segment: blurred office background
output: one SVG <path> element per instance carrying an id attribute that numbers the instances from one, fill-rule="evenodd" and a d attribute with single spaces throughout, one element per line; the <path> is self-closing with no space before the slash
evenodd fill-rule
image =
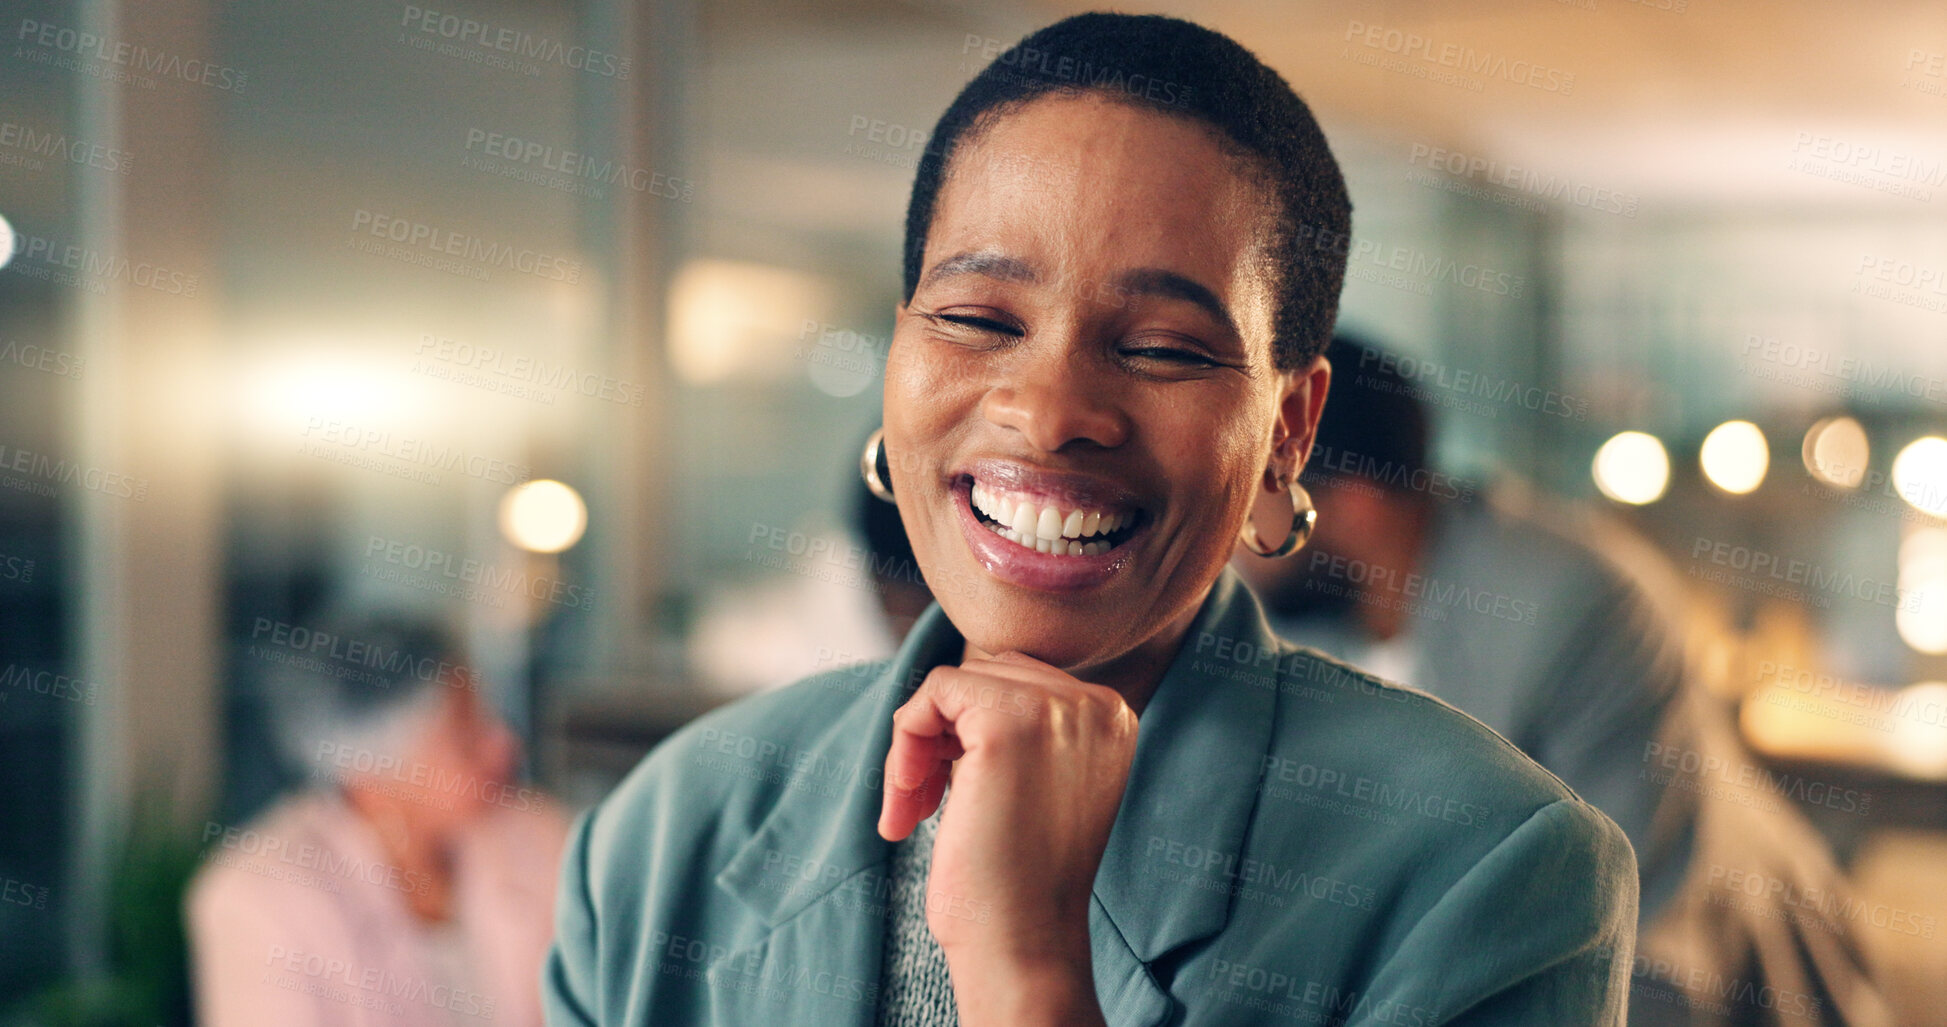
<path id="1" fill-rule="evenodd" d="M 0 1017 L 150 1024 L 181 1015 L 174 891 L 211 832 L 242 824 L 305 774 L 276 758 L 264 681 L 280 662 L 345 657 L 314 637 L 330 602 L 393 604 L 445 618 L 462 629 L 468 660 L 527 745 L 529 775 L 576 807 L 595 800 L 660 736 L 713 703 L 892 648 L 850 520 L 858 447 L 877 415 L 906 193 L 932 121 L 981 64 L 1032 28 L 1088 5 L 960 0 L 360 0 L 356 3 L 181 0 L 15 1 L 0 62 L 0 209 L 13 245 L 0 253 L 0 989 Z M 1341 323 L 1393 348 L 1439 417 L 1441 466 L 1477 481 L 1504 474 L 1607 509 L 1659 544 L 1678 571 L 1704 682 L 1768 765 L 1876 796 L 1869 816 L 1803 803 L 1863 896 L 1930 919 L 1947 914 L 1947 343 L 1947 7 L 1918 0 L 1861 5 L 1747 0 L 1257 3 L 1147 4 L 1228 31 L 1280 69 L 1320 115 L 1355 196 L 1355 237 Z M 1947 933 L 1861 930 L 1905 1023 L 1947 1023 Z"/>

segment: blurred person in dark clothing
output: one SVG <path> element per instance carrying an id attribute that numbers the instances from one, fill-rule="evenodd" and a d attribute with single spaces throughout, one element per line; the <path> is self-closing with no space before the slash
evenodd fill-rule
<path id="1" fill-rule="evenodd" d="M 514 781 L 520 747 L 443 630 L 397 616 L 328 617 L 315 629 L 282 626 L 259 645 L 276 659 L 268 700 L 287 757 L 315 782 L 242 827 L 212 824 L 206 828 L 207 857 L 186 898 L 199 1022 L 211 1027 L 259 1027 L 267 1024 L 352 1025 L 539 1024 L 539 984 L 566 821 L 549 796 Z"/>
<path id="2" fill-rule="evenodd" d="M 1891 1023 L 1855 944 L 1835 925 L 1724 901 L 1725 865 L 1836 895 L 1845 885 L 1822 840 L 1796 811 L 1737 795 L 1721 781 L 1700 781 L 1704 766 L 1755 765 L 1714 703 L 1689 681 L 1681 628 L 1681 586 L 1650 543 L 1613 520 L 1540 497 L 1508 481 L 1486 487 L 1433 468 L 1428 408 L 1393 356 L 1343 334 L 1327 349 L 1335 381 L 1303 480 L 1321 513 L 1309 553 L 1294 561 L 1266 561 L 1241 551 L 1233 563 L 1263 596 L 1276 632 L 1446 699 L 1508 738 L 1622 826 L 1635 849 L 1641 876 L 1639 942 L 1630 1023 Z"/>

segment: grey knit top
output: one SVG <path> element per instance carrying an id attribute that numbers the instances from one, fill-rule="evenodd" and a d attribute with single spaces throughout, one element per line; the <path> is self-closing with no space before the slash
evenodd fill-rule
<path id="1" fill-rule="evenodd" d="M 944 953 L 928 927 L 925 896 L 930 863 L 944 801 L 939 811 L 916 826 L 912 834 L 894 845 L 888 869 L 887 915 L 877 1022 L 880 1027 L 958 1027 L 957 1010 Z"/>

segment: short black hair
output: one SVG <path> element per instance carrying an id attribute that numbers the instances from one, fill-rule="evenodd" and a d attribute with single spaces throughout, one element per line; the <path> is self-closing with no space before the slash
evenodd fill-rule
<path id="1" fill-rule="evenodd" d="M 1325 353 L 1333 368 L 1328 397 L 1314 435 L 1312 452 L 1300 481 L 1309 485 L 1330 484 L 1336 479 L 1365 478 L 1390 489 L 1398 481 L 1410 481 L 1429 468 L 1431 427 L 1427 408 L 1408 379 L 1397 370 L 1396 362 L 1380 347 L 1356 335 L 1335 335 Z"/>
<path id="2" fill-rule="evenodd" d="M 1211 129 L 1256 172 L 1278 212 L 1269 255 L 1277 299 L 1273 328 L 1273 362 L 1280 371 L 1301 367 L 1323 350 L 1334 324 L 1347 261 L 1351 204 L 1342 173 L 1312 112 L 1280 75 L 1231 38 L 1191 22 L 1166 16 L 1089 13 L 1070 17 L 1031 34 L 1000 55 L 963 88 L 936 125 L 917 168 L 905 224 L 904 297 L 909 303 L 917 288 L 938 193 L 957 145 L 971 132 L 977 134 L 1002 115 L 1048 94 L 1093 94 L 1197 121 Z"/>

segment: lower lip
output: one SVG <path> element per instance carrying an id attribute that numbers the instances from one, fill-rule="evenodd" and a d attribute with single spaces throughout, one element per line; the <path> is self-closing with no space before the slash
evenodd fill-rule
<path id="1" fill-rule="evenodd" d="M 963 533 L 976 560 L 994 577 L 1019 586 L 1048 591 L 1079 591 L 1099 587 L 1129 566 L 1133 557 L 1133 543 L 1147 532 L 1149 524 L 1139 525 L 1129 538 L 1105 552 L 1089 556 L 1059 556 L 1023 547 L 997 534 L 977 518 L 971 505 L 971 482 L 963 479 L 951 490 Z"/>

